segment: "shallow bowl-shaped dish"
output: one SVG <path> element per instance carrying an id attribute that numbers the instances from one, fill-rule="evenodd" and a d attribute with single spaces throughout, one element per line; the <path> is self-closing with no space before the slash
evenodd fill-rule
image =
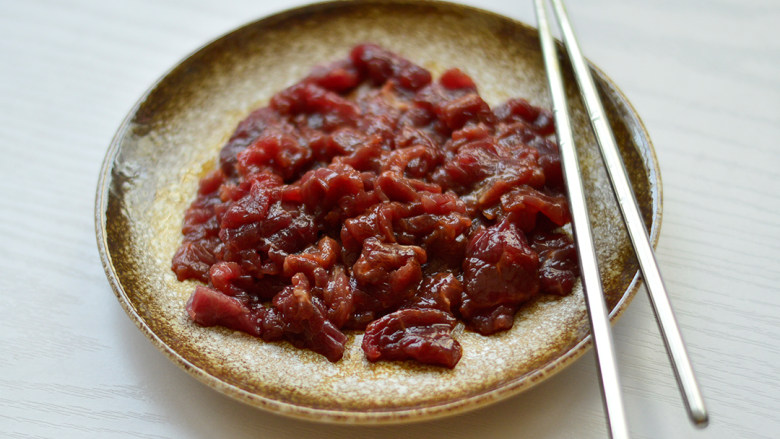
<path id="1" fill-rule="evenodd" d="M 185 317 L 184 304 L 194 287 L 192 282 L 178 283 L 170 269 L 171 258 L 180 242 L 183 212 L 194 197 L 198 179 L 214 166 L 217 152 L 240 120 L 279 90 L 303 77 L 313 65 L 343 57 L 354 44 L 372 40 L 440 74 L 445 68 L 459 66 L 475 79 L 482 94 L 491 105 L 513 96 L 527 97 L 535 105 L 550 106 L 536 29 L 510 19 L 468 7 L 444 3 L 385 1 L 324 3 L 292 10 L 254 22 L 214 41 L 179 63 L 144 95 L 123 122 L 110 147 L 101 171 L 96 204 L 96 225 L 99 250 L 111 285 L 128 315 L 159 349 L 194 377 L 217 390 L 249 404 L 286 415 L 330 422 L 383 423 L 426 419 L 472 409 L 518 393 L 547 378 L 573 362 L 590 346 L 589 328 L 580 285 L 568 298 L 544 297 L 522 308 L 511 331 L 487 337 L 457 328 L 455 336 L 463 346 L 464 357 L 453 371 L 407 363 L 367 363 L 360 348 L 361 333 L 350 333 L 345 357 L 335 365 L 319 355 L 281 343 L 266 343 L 242 333 L 194 325 Z M 613 320 L 625 309 L 639 286 L 637 266 L 584 111 L 572 85 L 569 94 L 608 305 Z M 655 157 L 647 132 L 627 100 L 601 71 L 593 69 L 653 243 L 657 241 L 661 215 L 660 181 Z"/>

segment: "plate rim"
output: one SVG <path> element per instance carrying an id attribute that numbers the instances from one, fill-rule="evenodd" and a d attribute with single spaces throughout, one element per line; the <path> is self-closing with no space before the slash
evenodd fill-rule
<path id="1" fill-rule="evenodd" d="M 334 424 L 385 425 L 424 421 L 458 414 L 498 402 L 527 390 L 567 368 L 591 348 L 593 339 L 590 333 L 558 358 L 540 368 L 474 394 L 460 399 L 408 407 L 358 411 L 316 408 L 287 402 L 250 392 L 228 383 L 196 366 L 161 339 L 149 326 L 136 310 L 116 273 L 107 241 L 107 210 L 111 187 L 113 166 L 121 150 L 122 141 L 140 107 L 169 75 L 188 60 L 213 44 L 245 29 L 321 8 L 333 8 L 350 5 L 407 5 L 425 3 L 439 5 L 453 10 L 468 11 L 506 21 L 514 26 L 536 31 L 536 27 L 511 17 L 473 6 L 438 0 L 411 1 L 407 0 L 365 0 L 358 2 L 347 0 L 333 0 L 306 4 L 272 13 L 233 28 L 196 48 L 175 63 L 153 82 L 136 101 L 123 119 L 111 141 L 100 168 L 95 200 L 94 218 L 97 244 L 100 260 L 110 285 L 121 306 L 139 330 L 171 361 L 197 380 L 211 388 L 240 402 L 275 413 L 293 418 Z M 650 186 L 653 196 L 651 227 L 648 233 L 652 247 L 657 248 L 663 216 L 663 188 L 658 160 L 649 132 L 632 103 L 605 72 L 588 60 L 589 67 L 617 98 L 617 103 L 626 108 L 625 114 L 643 135 L 647 148 L 636 149 L 644 161 L 649 175 L 656 183 Z M 639 268 L 609 315 L 612 325 L 622 315 L 642 285 L 641 272 Z"/>

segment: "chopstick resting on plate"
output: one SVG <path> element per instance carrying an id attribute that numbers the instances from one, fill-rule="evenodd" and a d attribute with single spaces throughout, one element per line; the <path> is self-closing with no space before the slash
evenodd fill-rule
<path id="1" fill-rule="evenodd" d="M 551 0 L 562 32 L 563 38 L 592 126 L 637 257 L 659 327 L 690 418 L 695 425 L 702 427 L 708 423 L 708 415 L 657 264 L 651 244 L 618 149 L 589 69 L 575 36 L 562 0 Z M 603 394 L 613 437 L 627 437 L 627 428 L 618 424 L 625 423 L 624 412 L 619 394 L 619 385 L 616 370 L 610 363 L 614 361 L 614 352 L 610 333 L 597 334 L 595 329 L 603 324 L 596 319 L 604 319 L 609 328 L 608 314 L 603 316 L 600 309 L 593 313 L 598 301 L 590 296 L 601 295 L 600 303 L 604 302 L 600 282 L 587 281 L 598 273 L 582 187 L 581 179 L 572 137 L 563 83 L 554 45 L 547 21 L 544 0 L 535 0 L 541 42 L 553 102 L 562 161 L 571 203 L 574 233 L 578 246 L 586 245 L 591 247 L 579 250 L 584 287 L 601 374 Z M 609 345 L 600 351 L 598 335 Z M 593 256 L 594 264 L 582 260 Z"/>
<path id="2" fill-rule="evenodd" d="M 541 43 L 553 104 L 553 110 L 564 178 L 567 187 L 572 219 L 572 226 L 580 264 L 585 298 L 601 382 L 603 400 L 611 438 L 622 439 L 629 437 L 619 380 L 616 357 L 608 313 L 604 297 L 593 238 L 589 221 L 586 200 L 574 143 L 561 71 L 546 15 L 546 11 L 543 0 L 535 0 L 535 5 Z"/>

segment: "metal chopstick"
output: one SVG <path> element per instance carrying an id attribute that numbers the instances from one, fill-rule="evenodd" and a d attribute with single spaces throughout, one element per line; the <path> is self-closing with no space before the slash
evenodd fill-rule
<path id="1" fill-rule="evenodd" d="M 708 414 L 675 317 L 635 198 L 611 130 L 589 69 L 578 44 L 564 6 L 562 0 L 552 0 L 553 6 L 584 102 L 604 160 L 641 269 L 659 328 L 690 418 L 695 425 L 703 427 L 708 423 Z"/>
<path id="2" fill-rule="evenodd" d="M 627 439 L 629 436 L 620 386 L 613 339 L 599 272 L 594 242 L 592 236 L 585 195 L 570 124 L 570 120 L 563 82 L 554 44 L 549 28 L 544 0 L 534 0 L 541 43 L 552 99 L 563 172 L 567 188 L 572 216 L 572 225 L 580 263 L 584 292 L 590 323 L 601 383 L 602 394 L 610 436 L 615 439 Z"/>

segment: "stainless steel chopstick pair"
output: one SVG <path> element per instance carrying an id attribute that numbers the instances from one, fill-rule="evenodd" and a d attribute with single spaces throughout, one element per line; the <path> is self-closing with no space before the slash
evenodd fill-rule
<path id="1" fill-rule="evenodd" d="M 680 333 L 638 206 L 591 74 L 574 34 L 562 0 L 551 0 L 575 75 L 615 193 L 633 245 L 669 357 L 690 418 L 698 426 L 705 426 L 708 421 L 708 414 Z M 583 283 L 602 386 L 602 392 L 611 438 L 628 438 L 629 434 L 621 394 L 615 354 L 608 314 L 603 294 L 581 176 L 574 143 L 561 71 L 547 18 L 545 0 L 534 0 L 543 55 L 552 98 L 562 165 L 569 196 L 574 234 L 580 259 Z"/>

